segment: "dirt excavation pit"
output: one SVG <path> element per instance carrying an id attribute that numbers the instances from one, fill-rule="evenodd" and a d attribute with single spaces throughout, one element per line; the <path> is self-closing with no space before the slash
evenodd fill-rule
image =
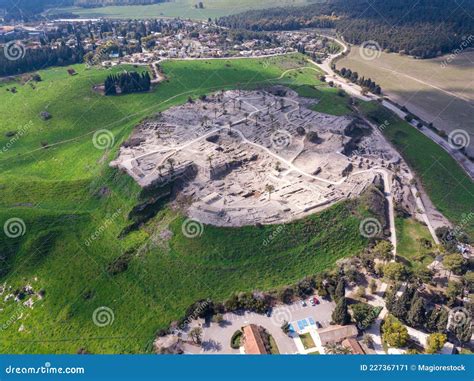
<path id="1" fill-rule="evenodd" d="M 384 173 L 390 173 L 401 162 L 399 156 L 381 136 L 360 120 L 346 116 L 338 117 L 315 112 L 309 108 L 317 101 L 299 97 L 294 91 L 281 87 L 275 87 L 262 91 L 224 91 L 172 108 L 138 125 L 131 138 L 121 147 L 119 156 L 111 165 L 126 171 L 142 187 L 166 185 L 179 179 L 187 180 L 181 194 L 193 200 L 187 212 L 189 216 L 203 223 L 221 226 L 237 226 L 286 222 L 323 209 L 340 200 L 358 195 Z"/>

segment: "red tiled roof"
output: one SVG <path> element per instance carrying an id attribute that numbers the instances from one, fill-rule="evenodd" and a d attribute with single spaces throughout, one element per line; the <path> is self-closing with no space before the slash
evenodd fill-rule
<path id="1" fill-rule="evenodd" d="M 243 327 L 244 341 L 244 348 L 246 354 L 267 354 L 262 338 L 260 334 L 259 329 L 256 325 L 250 323 L 250 325 Z"/>
<path id="2" fill-rule="evenodd" d="M 342 341 L 342 345 L 347 348 L 351 350 L 353 354 L 365 354 L 364 350 L 363 349 L 357 340 L 353 338 L 349 338 Z"/>

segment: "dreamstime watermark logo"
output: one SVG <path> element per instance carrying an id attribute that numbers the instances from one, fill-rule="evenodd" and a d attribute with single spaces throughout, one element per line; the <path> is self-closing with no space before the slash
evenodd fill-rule
<path id="1" fill-rule="evenodd" d="M 96 326 L 100 327 L 104 327 L 110 325 L 112 325 L 115 319 L 115 316 L 113 310 L 108 307 L 104 306 L 102 306 L 94 310 L 92 317 L 93 322 Z"/>
<path id="2" fill-rule="evenodd" d="M 88 247 L 103 234 L 106 229 L 119 217 L 122 210 L 123 209 L 119 208 L 113 213 L 111 217 L 107 218 L 86 240 L 84 244 Z"/>
<path id="3" fill-rule="evenodd" d="M 470 316 L 469 311 L 465 308 L 461 307 L 457 307 L 450 310 L 450 311 L 448 319 L 448 328 L 451 329 L 460 326 L 462 326 L 472 321 L 472 316 Z"/>
<path id="4" fill-rule="evenodd" d="M 97 66 L 101 64 L 103 61 L 109 59 L 110 57 L 109 55 L 113 46 L 119 44 L 115 41 L 109 40 L 104 44 L 100 46 L 96 49 L 95 53 L 91 58 L 86 61 L 86 66 L 89 68 L 93 66 Z"/>
<path id="5" fill-rule="evenodd" d="M 269 67 L 270 67 L 271 63 L 271 61 L 268 57 L 267 59 L 264 59 L 263 62 L 263 68 L 266 69 Z"/>
<path id="6" fill-rule="evenodd" d="M 440 66 L 444 69 L 445 68 L 460 54 L 473 43 L 474 39 L 474 35 L 470 35 L 468 36 L 464 36 L 462 37 L 462 41 L 458 48 L 453 50 L 447 57 L 446 59 L 442 61 Z"/>
<path id="7" fill-rule="evenodd" d="M 4 232 L 7 237 L 12 238 L 18 238 L 22 236 L 26 233 L 26 227 L 25 223 L 22 219 L 18 218 L 11 218 L 6 221 L 3 228 L 4 228 Z"/>
<path id="8" fill-rule="evenodd" d="M 26 51 L 26 49 L 24 45 L 19 41 L 11 41 L 7 43 L 6 43 L 4 47 L 4 52 L 5 58 L 11 61 L 16 61 L 25 57 Z"/>
<path id="9" fill-rule="evenodd" d="M 460 150 L 469 146 L 470 142 L 470 137 L 467 131 L 460 129 L 456 129 L 451 132 L 448 136 L 448 142 L 452 149 Z"/>
<path id="10" fill-rule="evenodd" d="M 373 40 L 369 40 L 362 43 L 359 49 L 360 56 L 365 60 L 370 61 L 374 60 L 380 57 L 381 56 L 381 52 L 382 50 L 379 43 L 378 42 Z"/>
<path id="11" fill-rule="evenodd" d="M 13 131 L 11 132 L 12 136 L 8 142 L 3 146 L 0 152 L 5 153 L 16 144 L 17 141 L 22 137 L 30 130 L 34 123 L 30 120 L 28 123 L 23 126 L 17 131 Z"/>
<path id="12" fill-rule="evenodd" d="M 276 326 L 280 327 L 285 323 L 289 323 L 292 319 L 292 315 L 290 309 L 287 307 L 280 307 L 274 310 L 273 311 L 271 317 L 271 322 Z"/>
<path id="13" fill-rule="evenodd" d="M 204 225 L 199 221 L 195 219 L 187 219 L 183 222 L 182 227 L 182 232 L 185 237 L 193 239 L 193 238 L 197 238 L 202 236 L 204 229 Z"/>
<path id="14" fill-rule="evenodd" d="M 96 131 L 93 136 L 93 143 L 96 148 L 102 150 L 110 149 L 114 144 L 115 140 L 114 136 L 112 132 L 106 129 L 103 129 Z"/>
<path id="15" fill-rule="evenodd" d="M 277 150 L 286 148 L 287 147 L 292 144 L 292 138 L 291 134 L 287 131 L 283 130 L 276 130 L 271 136 L 271 141 L 273 148 Z"/>
<path id="16" fill-rule="evenodd" d="M 22 375 L 24 379 L 26 374 L 36 374 L 34 375 L 43 374 L 51 374 L 55 375 L 60 374 L 65 374 L 69 375 L 76 374 L 85 374 L 85 370 L 84 367 L 64 367 L 66 368 L 58 367 L 53 367 L 50 362 L 45 362 L 44 366 L 21 366 L 23 367 L 9 365 L 5 369 L 5 374 Z"/>
<path id="17" fill-rule="evenodd" d="M 270 233 L 268 237 L 265 238 L 263 242 L 263 246 L 268 246 L 280 233 L 284 230 L 284 226 L 283 225 L 279 225 L 275 230 Z"/>
<path id="18" fill-rule="evenodd" d="M 383 123 L 377 126 L 377 129 L 382 132 L 388 127 L 390 126 L 390 122 L 387 120 L 386 119 Z"/>
<path id="19" fill-rule="evenodd" d="M 441 238 L 443 242 L 447 243 L 459 238 L 460 237 L 465 234 L 464 228 L 467 226 L 474 217 L 474 213 L 472 212 L 467 213 L 469 214 L 462 214 L 462 218 L 459 224 L 457 225 L 451 230 Z"/>
<path id="20" fill-rule="evenodd" d="M 18 320 L 20 319 L 23 313 L 26 309 L 25 305 L 20 304 L 15 310 L 7 321 L 0 325 L 0 332 L 6 330 Z"/>
<path id="21" fill-rule="evenodd" d="M 185 330 L 188 325 L 193 321 L 199 318 L 212 302 L 210 299 L 206 299 L 208 300 L 201 301 L 191 314 L 187 316 L 185 320 L 179 325 L 173 333 L 176 334 Z"/>
<path id="22" fill-rule="evenodd" d="M 373 218 L 367 218 L 360 222 L 359 229 L 361 235 L 367 238 L 373 238 L 380 234 L 382 230 L 382 226 L 381 224 L 377 219 Z"/>

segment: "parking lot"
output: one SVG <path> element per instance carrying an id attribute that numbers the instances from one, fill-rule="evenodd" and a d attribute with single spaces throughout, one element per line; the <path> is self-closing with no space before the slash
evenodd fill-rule
<path id="1" fill-rule="evenodd" d="M 283 322 L 292 322 L 310 317 L 316 322 L 320 323 L 322 327 L 328 326 L 331 320 L 331 314 L 336 304 L 320 299 L 320 303 L 312 307 L 308 299 L 305 307 L 301 305 L 301 300 L 288 305 L 281 305 L 274 308 L 269 316 L 250 312 L 240 313 L 228 313 L 224 315 L 224 323 L 220 324 L 212 323 L 208 326 L 203 325 L 203 345 L 199 353 L 229 353 L 239 353 L 239 351 L 231 348 L 229 343 L 234 332 L 249 324 L 256 324 L 265 328 L 274 338 L 281 354 L 293 354 L 298 352 L 294 339 L 285 334 L 281 329 Z"/>

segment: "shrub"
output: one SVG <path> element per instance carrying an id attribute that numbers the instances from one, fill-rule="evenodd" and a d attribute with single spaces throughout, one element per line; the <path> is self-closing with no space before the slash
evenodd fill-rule
<path id="1" fill-rule="evenodd" d="M 239 348 L 241 345 L 241 341 L 243 334 L 244 333 L 240 330 L 236 330 L 238 331 L 235 331 L 231 338 L 231 342 L 230 344 L 232 349 L 239 349 Z"/>

